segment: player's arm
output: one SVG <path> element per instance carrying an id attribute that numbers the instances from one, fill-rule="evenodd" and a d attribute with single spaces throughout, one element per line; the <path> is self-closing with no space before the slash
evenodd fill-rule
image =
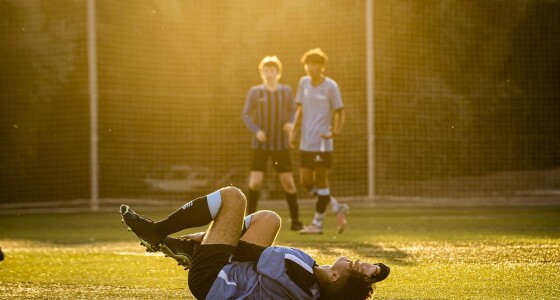
<path id="1" fill-rule="evenodd" d="M 332 134 L 335 135 L 339 135 L 342 131 L 345 120 L 345 112 L 344 107 L 340 109 L 336 110 L 334 114 L 332 128 Z"/>
<path id="2" fill-rule="evenodd" d="M 245 124 L 249 130 L 256 134 L 257 139 L 262 142 L 266 141 L 266 135 L 264 131 L 255 123 L 251 116 L 258 103 L 258 97 L 256 89 L 251 89 L 248 93 L 242 113 L 242 118 Z"/>
<path id="3" fill-rule="evenodd" d="M 293 127 L 296 108 L 296 105 L 292 97 L 292 91 L 290 87 L 287 87 L 286 91 L 287 95 L 287 99 L 289 99 L 288 104 L 287 102 L 286 108 L 285 115 L 288 116 L 284 124 L 283 125 L 283 129 L 285 133 L 289 135 Z"/>
<path id="4" fill-rule="evenodd" d="M 289 139 L 290 145 L 292 148 L 296 148 L 299 142 L 300 137 L 301 133 L 302 110 L 302 105 L 298 103 L 296 110 L 294 118 L 293 126 L 292 127 L 289 134 Z"/>
<path id="5" fill-rule="evenodd" d="M 246 99 L 242 113 L 242 118 L 245 124 L 249 130 L 255 133 L 259 131 L 260 130 L 259 126 L 255 123 L 251 116 L 255 108 L 256 104 L 255 100 L 254 102 L 255 94 L 254 89 L 250 89 L 248 93 Z"/>

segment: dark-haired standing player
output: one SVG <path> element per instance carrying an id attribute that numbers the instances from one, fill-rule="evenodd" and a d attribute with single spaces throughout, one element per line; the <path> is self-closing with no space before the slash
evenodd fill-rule
<path id="1" fill-rule="evenodd" d="M 299 207 L 297 201 L 296 188 L 292 172 L 288 134 L 292 126 L 295 109 L 292 90 L 290 86 L 278 83 L 282 73 L 282 64 L 276 56 L 267 56 L 262 59 L 259 65 L 259 70 L 263 83 L 259 85 L 251 87 L 247 95 L 242 115 L 244 121 L 249 130 L 253 133 L 252 148 L 253 149 L 248 193 L 247 214 L 254 213 L 257 209 L 257 205 L 269 156 L 272 160 L 274 168 L 278 174 L 279 180 L 285 193 L 286 200 L 289 208 L 291 220 L 291 230 L 302 230 L 302 224 L 299 220 Z"/>
<path id="2" fill-rule="evenodd" d="M 346 216 L 349 210 L 346 204 L 341 205 L 331 196 L 328 178 L 328 174 L 332 162 L 333 140 L 342 130 L 345 118 L 344 108 L 339 88 L 336 82 L 324 74 L 328 57 L 319 47 L 305 53 L 301 60 L 307 75 L 300 79 L 296 98 L 297 109 L 293 128 L 290 134 L 290 143 L 294 148 L 299 142 L 300 156 L 300 180 L 305 189 L 309 190 L 316 189 L 317 198 L 314 217 L 312 223 L 299 232 L 303 234 L 323 234 L 323 222 L 328 204 L 331 203 L 333 212 L 337 215 L 338 232 L 342 233 L 346 225 Z"/>

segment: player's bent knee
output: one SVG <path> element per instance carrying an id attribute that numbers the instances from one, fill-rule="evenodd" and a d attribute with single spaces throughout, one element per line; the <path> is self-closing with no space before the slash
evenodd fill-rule
<path id="1" fill-rule="evenodd" d="M 277 230 L 281 227 L 281 218 L 276 212 L 270 211 L 266 210 L 268 211 L 262 211 L 263 215 L 264 222 L 271 228 L 273 228 Z"/>
<path id="2" fill-rule="evenodd" d="M 243 210 L 245 209 L 246 205 L 246 198 L 242 191 L 239 189 L 235 187 L 225 187 L 220 190 L 220 192 L 222 200 L 222 205 L 235 206 L 239 206 L 243 208 Z"/>

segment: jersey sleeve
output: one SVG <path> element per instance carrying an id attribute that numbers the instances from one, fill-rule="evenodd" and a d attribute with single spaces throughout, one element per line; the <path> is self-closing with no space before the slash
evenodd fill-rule
<path id="1" fill-rule="evenodd" d="M 344 108 L 341 95 L 340 90 L 337 83 L 334 81 L 332 81 L 333 84 L 331 90 L 330 88 L 330 93 L 329 97 L 330 105 L 333 110 L 338 110 Z"/>
<path id="2" fill-rule="evenodd" d="M 249 90 L 247 95 L 244 107 L 242 113 L 242 118 L 245 124 L 249 130 L 255 133 L 260 130 L 259 126 L 255 123 L 251 116 L 253 112 L 257 106 L 258 100 L 258 90 L 254 87 Z"/>

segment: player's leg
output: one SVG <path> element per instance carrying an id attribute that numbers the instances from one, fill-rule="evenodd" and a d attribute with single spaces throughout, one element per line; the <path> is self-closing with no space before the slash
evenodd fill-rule
<path id="1" fill-rule="evenodd" d="M 300 183 L 303 187 L 304 189 L 308 191 L 314 188 L 315 186 L 315 177 L 314 170 L 310 168 L 305 167 L 301 167 L 300 170 Z"/>
<path id="2" fill-rule="evenodd" d="M 237 188 L 228 187 L 214 192 L 206 196 L 190 201 L 161 221 L 155 222 L 143 216 L 136 214 L 128 205 L 121 205 L 121 213 L 123 220 L 137 235 L 148 249 L 148 251 L 155 251 L 159 250 L 159 246 L 166 236 L 187 228 L 198 227 L 206 225 L 216 218 L 223 204 L 230 205 L 232 194 L 243 194 Z M 237 210 L 242 209 L 244 213 L 246 203 L 245 196 L 234 196 L 235 199 L 242 198 L 243 200 L 236 204 Z M 228 196 L 222 198 L 222 193 Z"/>
<path id="3" fill-rule="evenodd" d="M 281 219 L 275 212 L 269 211 L 259 211 L 245 217 L 243 223 L 243 229 L 241 232 L 241 237 L 237 246 L 235 254 L 236 260 L 241 261 L 257 261 L 260 255 L 265 248 L 271 246 L 275 239 L 281 226 Z M 189 234 L 178 238 L 170 236 L 165 238 L 161 248 L 162 252 L 167 256 L 176 260 L 178 264 L 188 269 L 190 267 L 195 249 L 201 244 L 206 232 L 198 232 L 200 233 Z"/>
<path id="4" fill-rule="evenodd" d="M 291 223 L 290 224 L 290 230 L 296 230 L 294 231 L 302 230 L 303 226 L 299 218 L 299 206 L 297 200 L 297 193 L 293 176 L 293 172 L 285 172 L 279 174 L 279 179 L 283 188 L 285 193 L 285 197 L 288 205 L 290 216 Z"/>
<path id="5" fill-rule="evenodd" d="M 279 215 L 272 211 L 265 211 L 259 211 L 251 215 L 246 216 L 244 220 L 244 232 L 241 237 L 236 249 L 235 256 L 236 261 L 252 261 L 257 262 L 264 250 L 272 245 L 281 227 L 281 219 Z"/>
<path id="6" fill-rule="evenodd" d="M 189 288 L 194 296 L 198 299 L 205 299 L 212 286 L 219 274 L 225 266 L 231 263 L 235 254 L 241 232 L 246 206 L 246 199 L 244 194 L 237 188 L 230 187 L 221 189 L 219 195 L 221 199 L 221 205 L 218 212 L 202 240 L 201 245 L 197 246 L 193 256 L 191 268 L 189 272 L 188 281 Z"/>
<path id="7" fill-rule="evenodd" d="M 331 156 L 329 152 L 321 152 L 314 155 L 318 158 L 314 160 L 315 166 L 315 181 L 317 188 L 317 199 L 315 207 L 315 212 L 313 220 L 310 226 L 305 227 L 300 233 L 305 234 L 323 234 L 323 221 L 325 216 L 325 212 L 330 201 L 330 191 L 329 187 L 328 174 L 331 163 Z"/>
<path id="8" fill-rule="evenodd" d="M 328 184 L 328 170 L 324 167 L 320 166 L 315 168 L 315 181 L 317 185 L 317 199 L 315 205 L 315 210 L 314 217 L 312 221 L 310 226 L 306 226 L 300 233 L 305 234 L 323 234 L 323 221 L 326 213 L 325 212 L 329 203 L 330 199 L 330 194 Z"/>
<path id="9" fill-rule="evenodd" d="M 290 150 L 282 150 L 274 151 L 273 158 L 274 165 L 281 185 L 284 191 L 290 214 L 291 223 L 290 228 L 292 230 L 302 230 L 302 224 L 299 219 L 299 207 L 297 201 L 297 193 L 296 186 L 293 175 L 290 154 Z"/>
<path id="10" fill-rule="evenodd" d="M 245 229 L 243 234 L 239 240 L 264 247 L 268 247 L 273 244 L 281 227 L 281 218 L 277 213 L 267 210 L 261 210 L 245 218 Z"/>
<path id="11" fill-rule="evenodd" d="M 248 215 L 255 212 L 257 209 L 257 204 L 260 197 L 260 191 L 262 187 L 264 177 L 264 173 L 266 169 L 266 165 L 269 155 L 268 151 L 262 150 L 253 149 L 252 156 L 251 167 L 251 171 L 249 177 L 249 188 L 247 194 L 247 209 L 246 214 Z"/>
<path id="12" fill-rule="evenodd" d="M 221 207 L 207 231 L 204 238 L 201 243 L 202 245 L 209 244 L 216 244 L 236 246 L 239 240 L 243 224 L 243 220 L 246 208 L 246 197 L 239 189 L 232 187 L 228 187 L 220 190 L 221 202 Z"/>
<path id="13" fill-rule="evenodd" d="M 260 192 L 264 178 L 264 172 L 260 171 L 251 171 L 249 178 L 249 189 L 247 197 L 247 209 L 246 214 L 250 214 L 255 212 L 257 208 L 257 204 L 260 197 Z"/>

